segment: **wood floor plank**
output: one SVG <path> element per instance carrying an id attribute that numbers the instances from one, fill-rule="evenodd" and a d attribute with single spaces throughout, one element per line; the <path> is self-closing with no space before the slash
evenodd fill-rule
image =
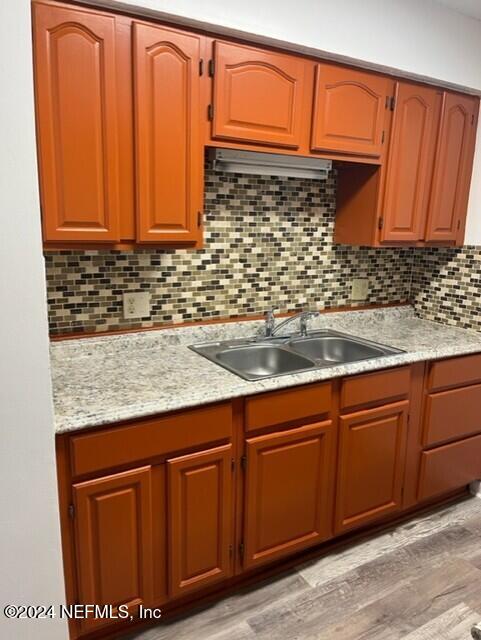
<path id="1" fill-rule="evenodd" d="M 478 518 L 481 528 L 481 500 L 477 498 L 468 498 L 458 503 L 437 509 L 428 515 L 419 516 L 395 528 L 374 535 L 363 541 L 335 551 L 318 560 L 314 560 L 298 567 L 299 572 L 310 585 L 314 587 L 340 576 L 344 573 L 376 558 L 385 553 L 391 553 L 396 549 L 412 543 L 416 540 L 428 537 L 455 525 Z"/>
<path id="2" fill-rule="evenodd" d="M 384 638 L 391 640 L 400 640 L 422 626 L 428 625 L 445 612 L 468 599 L 481 596 L 481 572 L 462 560 L 455 558 L 445 562 L 442 567 L 395 590 L 359 611 L 348 619 L 326 628 L 316 636 L 316 640 L 330 640 L 334 637 L 348 637 L 349 631 L 355 629 L 356 640 L 371 640 Z"/>
<path id="3" fill-rule="evenodd" d="M 480 614 L 469 607 L 464 603 L 460 603 L 428 622 L 402 638 L 402 640 L 466 640 L 470 638 L 470 630 L 472 625 L 478 622 L 481 618 Z"/>
<path id="4" fill-rule="evenodd" d="M 319 585 L 311 590 L 285 600 L 280 608 L 275 604 L 247 619 L 259 637 L 268 639 L 270 633 L 278 634 L 285 633 L 288 637 L 302 624 L 307 637 L 320 631 L 323 627 L 334 625 L 340 621 L 350 618 L 359 611 L 378 601 L 387 595 L 408 586 L 415 580 L 421 578 L 442 566 L 454 555 L 455 550 L 464 549 L 477 543 L 476 536 L 459 525 L 416 541 L 391 553 L 385 553 L 378 558 L 346 573 L 341 577 Z"/>
<path id="5" fill-rule="evenodd" d="M 134 635 L 130 640 L 192 640 L 195 636 L 195 640 L 210 640 L 220 634 L 226 633 L 226 638 L 230 638 L 229 633 L 232 629 L 236 629 L 236 633 L 240 633 L 246 617 L 254 611 L 261 612 L 265 606 L 269 606 L 274 602 L 282 603 L 283 599 L 311 589 L 301 576 L 297 572 L 293 571 L 286 574 L 272 578 L 240 591 L 231 596 L 190 612 L 186 615 L 161 624 L 157 627 L 154 635 Z M 252 634 L 250 627 L 248 632 Z"/>
<path id="6" fill-rule="evenodd" d="M 375 536 L 361 543 L 353 543 L 330 555 L 299 567 L 300 572 L 293 571 L 246 589 L 214 604 L 197 609 L 182 617 L 162 624 L 150 630 L 128 636 L 128 640 L 305 640 L 329 640 L 347 638 L 358 640 L 470 640 L 469 629 L 472 623 L 481 621 L 481 499 L 472 498 L 418 517 L 399 527 Z"/>

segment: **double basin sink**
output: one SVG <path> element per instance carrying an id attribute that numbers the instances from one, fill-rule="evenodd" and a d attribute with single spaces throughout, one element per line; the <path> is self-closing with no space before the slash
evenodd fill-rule
<path id="1" fill-rule="evenodd" d="M 297 336 L 265 338 L 257 338 L 191 345 L 191 349 L 212 361 L 245 379 L 252 381 L 282 375 L 289 374 L 401 353 L 401 350 L 331 330 L 311 331 L 305 336 Z"/>

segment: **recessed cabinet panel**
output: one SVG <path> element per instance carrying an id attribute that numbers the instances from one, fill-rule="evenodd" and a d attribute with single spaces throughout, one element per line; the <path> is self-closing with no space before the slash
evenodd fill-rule
<path id="1" fill-rule="evenodd" d="M 114 242 L 120 240 L 119 185 L 119 147 L 118 140 L 115 17 L 78 8 L 34 4 L 34 46 L 38 144 L 44 241 L 63 241 Z"/>
<path id="2" fill-rule="evenodd" d="M 233 519 L 232 486 L 232 444 L 168 460 L 169 531 L 170 535 L 169 563 L 169 590 L 172 597 L 183 594 L 230 576 L 232 572 Z"/>
<path id="3" fill-rule="evenodd" d="M 296 551 L 331 537 L 332 505 L 335 461 L 334 456 L 335 443 L 332 423 L 328 421 L 286 431 L 247 439 L 247 470 L 245 504 L 245 567 L 252 567 Z"/>
<path id="4" fill-rule="evenodd" d="M 402 242 L 423 240 L 428 207 L 441 104 L 441 92 L 434 89 L 407 83 L 398 83 L 396 93 L 396 103 L 388 161 L 385 196 L 383 210 L 384 224 L 381 236 L 382 241 Z"/>
<path id="5" fill-rule="evenodd" d="M 340 418 L 341 429 L 338 474 L 338 486 L 336 502 L 336 532 L 340 533 L 388 514 L 401 508 L 402 487 L 407 429 L 407 410 L 410 402 L 405 401 L 370 410 L 360 411 Z"/>
<path id="6" fill-rule="evenodd" d="M 479 435 L 442 446 L 422 453 L 418 495 L 419 500 L 424 500 L 445 494 L 465 486 L 481 477 L 481 436 Z"/>
<path id="7" fill-rule="evenodd" d="M 83 604 L 112 605 L 128 605 L 133 614 L 140 603 L 149 607 L 152 602 L 153 585 L 152 566 L 152 534 L 151 467 L 145 467 L 73 485 L 75 509 L 79 602 Z M 89 631 L 109 623 L 109 619 L 86 618 L 81 624 L 83 631 Z"/>
<path id="8" fill-rule="evenodd" d="M 142 242 L 194 242 L 200 238 L 203 195 L 203 149 L 200 133 L 200 77 L 199 70 L 202 42 L 201 36 L 153 25 L 134 23 L 135 130 L 136 138 L 137 214 L 137 241 Z"/>
<path id="9" fill-rule="evenodd" d="M 311 148 L 316 151 L 327 151 L 364 156 L 380 157 L 383 150 L 383 134 L 386 104 L 393 83 L 386 77 L 335 65 L 318 64 L 316 68 L 316 78 Z"/>
<path id="10" fill-rule="evenodd" d="M 426 241 L 453 242 L 463 235 L 469 192 L 476 130 L 477 114 L 479 107 L 479 99 L 445 92 L 443 102 L 439 140 L 437 148 L 434 176 L 426 232 Z"/>
<path id="11" fill-rule="evenodd" d="M 302 58 L 254 48 L 238 44 L 216 41 L 215 46 L 215 55 L 213 137 L 266 144 L 296 149 L 301 145 L 303 128 L 307 125 L 308 112 L 304 110 L 306 87 L 313 64 Z"/>

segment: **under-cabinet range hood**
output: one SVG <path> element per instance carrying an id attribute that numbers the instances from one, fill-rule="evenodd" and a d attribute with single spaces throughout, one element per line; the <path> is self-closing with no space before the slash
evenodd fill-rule
<path id="1" fill-rule="evenodd" d="M 212 163 L 214 170 L 235 173 L 306 178 L 325 180 L 333 163 L 329 160 L 297 156 L 255 152 L 220 148 L 210 148 L 208 154 L 208 158 Z"/>

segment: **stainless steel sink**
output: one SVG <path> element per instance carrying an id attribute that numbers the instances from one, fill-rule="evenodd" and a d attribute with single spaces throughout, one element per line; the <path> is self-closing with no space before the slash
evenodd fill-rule
<path id="1" fill-rule="evenodd" d="M 312 368 L 312 361 L 292 351 L 268 344 L 258 344 L 228 349 L 221 351 L 217 354 L 217 362 L 222 365 L 250 380 L 279 375 Z"/>
<path id="2" fill-rule="evenodd" d="M 290 348 L 299 353 L 317 360 L 335 363 L 342 363 L 353 362 L 376 357 L 380 357 L 386 354 L 385 348 L 371 345 L 356 339 L 332 335 L 321 335 L 323 336 L 301 338 L 292 340 L 287 344 Z"/>
<path id="3" fill-rule="evenodd" d="M 306 337 L 300 335 L 270 338 L 257 338 L 191 345 L 191 349 L 219 365 L 248 380 L 255 380 L 322 368 L 400 353 L 401 350 L 330 330 L 309 332 Z"/>

